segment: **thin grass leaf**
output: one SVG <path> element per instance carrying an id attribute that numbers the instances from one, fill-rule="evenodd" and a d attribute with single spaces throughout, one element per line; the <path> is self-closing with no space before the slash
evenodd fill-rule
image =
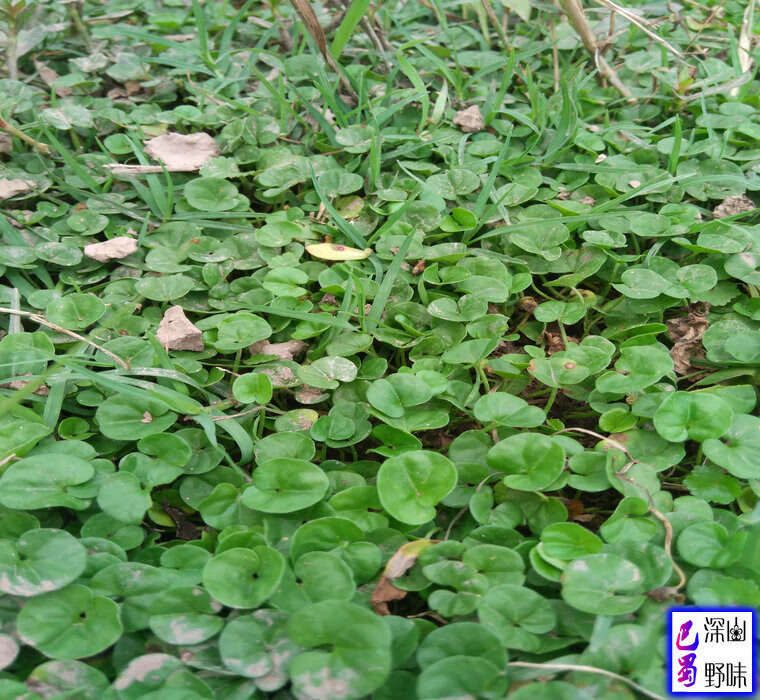
<path id="1" fill-rule="evenodd" d="M 44 410 L 42 416 L 44 421 L 51 429 L 55 429 L 59 420 L 66 392 L 67 379 L 71 373 L 71 369 L 65 368 L 54 377 L 48 379 L 49 392 L 46 398 Z"/>
<path id="2" fill-rule="evenodd" d="M 367 316 L 366 327 L 369 332 L 376 327 L 386 306 L 389 297 L 394 283 L 404 261 L 407 252 L 412 242 L 416 229 L 413 229 L 407 236 L 400 246 L 398 251 L 388 267 L 385 277 L 376 295 L 371 308 Z"/>
<path id="3" fill-rule="evenodd" d="M 252 439 L 248 432 L 233 418 L 226 420 L 218 420 L 214 422 L 227 432 L 234 441 L 241 453 L 238 462 L 243 464 L 247 464 L 252 462 L 254 455 L 254 444 Z M 220 416 L 224 414 L 218 413 Z"/>
<path id="4" fill-rule="evenodd" d="M 422 132 L 427 123 L 430 106 L 430 101 L 428 92 L 424 83 L 417 72 L 409 61 L 398 51 L 396 57 L 400 68 L 411 82 L 417 92 L 418 97 L 421 105 L 421 111 L 419 124 L 417 130 L 418 134 Z"/>
<path id="5" fill-rule="evenodd" d="M 369 6 L 369 0 L 352 0 L 348 10 L 335 33 L 334 38 L 330 47 L 330 53 L 336 61 L 339 58 L 343 50 L 353 35 L 355 29 L 361 19 L 366 13 Z"/>
<path id="6" fill-rule="evenodd" d="M 319 184 L 312 165 L 310 163 L 312 183 L 317 194 L 327 211 L 331 216 L 340 230 L 359 248 L 363 249 L 368 247 L 365 239 L 355 230 L 353 226 L 344 219 L 335 208 L 329 199 L 325 195 Z"/>

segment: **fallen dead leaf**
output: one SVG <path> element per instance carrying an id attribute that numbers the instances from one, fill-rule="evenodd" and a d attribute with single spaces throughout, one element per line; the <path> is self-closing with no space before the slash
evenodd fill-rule
<path id="1" fill-rule="evenodd" d="M 596 199 L 590 196 L 585 196 L 579 201 L 583 204 L 589 205 L 592 206 L 596 203 Z"/>
<path id="2" fill-rule="evenodd" d="M 20 390 L 30 383 L 29 380 L 15 379 L 9 382 L 0 384 L 0 388 L 6 388 L 14 390 Z M 47 385 L 43 384 L 33 391 L 34 394 L 45 396 L 49 395 L 49 389 Z M 31 376 L 33 373 L 27 373 L 20 376 Z"/>
<path id="3" fill-rule="evenodd" d="M 137 250 L 137 243 L 134 239 L 127 236 L 119 236 L 103 242 L 90 244 L 84 247 L 84 254 L 88 257 L 100 262 L 107 262 L 111 260 L 124 258 L 133 253 Z"/>
<path id="4" fill-rule="evenodd" d="M 4 133 L 0 133 L 0 153 L 7 153 L 12 151 L 12 140 L 9 135 Z"/>
<path id="5" fill-rule="evenodd" d="M 713 218 L 717 219 L 752 211 L 756 208 L 754 202 L 744 195 L 734 195 L 728 197 L 713 209 Z"/>
<path id="6" fill-rule="evenodd" d="M 453 124 L 460 127 L 463 132 L 469 133 L 482 131 L 485 127 L 484 121 L 478 106 L 474 105 L 470 107 L 457 112 L 453 120 Z"/>
<path id="7" fill-rule="evenodd" d="M 415 564 L 421 551 L 438 541 L 436 540 L 423 539 L 407 543 L 399 548 L 388 561 L 384 569 L 383 574 L 371 596 L 371 604 L 375 612 L 380 615 L 389 615 L 390 611 L 387 605 L 389 601 L 402 599 L 406 596 L 407 592 L 397 588 L 391 582 L 400 577 Z"/>
<path id="8" fill-rule="evenodd" d="M 175 305 L 167 310 L 156 332 L 156 337 L 166 350 L 174 350 L 201 351 L 205 350 L 202 338 L 202 331 L 196 327 L 187 319 L 181 306 Z"/>
<path id="9" fill-rule="evenodd" d="M 168 168 L 174 168 L 186 170 L 197 170 L 210 159 L 220 155 L 219 147 L 210 135 L 203 132 L 186 135 L 172 132 L 148 140 L 145 144 L 145 152 L 155 159 L 161 162 Z"/>
<path id="10" fill-rule="evenodd" d="M 40 61 L 34 61 L 34 65 L 44 83 L 49 86 L 53 86 L 52 84 L 60 77 L 58 73 Z M 73 89 L 68 87 L 53 87 L 54 91 L 58 97 L 65 97 L 69 96 L 73 93 Z"/>
<path id="11" fill-rule="evenodd" d="M 266 340 L 259 341 L 249 346 L 249 351 L 254 355 L 259 354 L 275 356 L 282 360 L 292 361 L 294 357 L 300 354 L 307 348 L 307 344 L 300 340 L 293 339 L 282 343 L 271 344 Z"/>
<path id="12" fill-rule="evenodd" d="M 182 42 L 191 41 L 197 37 L 197 33 L 189 33 L 187 34 L 173 34 L 163 35 L 162 39 L 163 38 L 171 41 Z"/>
<path id="13" fill-rule="evenodd" d="M 691 359 L 704 357 L 704 350 L 701 339 L 708 326 L 707 316 L 710 304 L 704 303 L 695 306 L 690 309 L 687 315 L 672 319 L 666 321 L 670 338 L 674 341 L 674 345 L 670 352 L 674 365 L 675 372 L 682 375 L 689 374 L 692 368 Z"/>
<path id="14" fill-rule="evenodd" d="M 14 179 L 0 178 L 0 202 L 21 194 L 25 194 L 32 191 L 32 187 L 30 185 L 35 184 L 21 179 Z"/>
<path id="15" fill-rule="evenodd" d="M 219 148 L 210 135 L 202 132 L 186 135 L 172 132 L 155 137 L 147 141 L 144 148 L 146 153 L 163 164 L 163 166 L 141 165 L 126 165 L 114 163 L 104 165 L 115 174 L 137 174 L 162 172 L 164 168 L 171 172 L 189 172 L 199 170 L 206 162 L 220 154 Z"/>

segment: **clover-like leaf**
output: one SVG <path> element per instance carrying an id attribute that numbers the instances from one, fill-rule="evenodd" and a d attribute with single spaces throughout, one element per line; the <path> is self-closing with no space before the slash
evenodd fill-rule
<path id="1" fill-rule="evenodd" d="M 259 405 L 263 405 L 269 402 L 272 398 L 273 390 L 271 381 L 267 375 L 263 373 L 248 373 L 237 377 L 233 383 L 232 389 L 234 398 L 244 404 L 255 403 Z"/>
<path id="2" fill-rule="evenodd" d="M 294 641 L 309 650 L 296 655 L 290 662 L 290 674 L 295 696 L 300 700 L 354 700 L 370 694 L 383 683 L 391 668 L 391 632 L 377 615 L 355 603 L 343 601 L 322 601 L 302 609 L 293 614 L 288 624 L 289 634 Z"/>
<path id="3" fill-rule="evenodd" d="M 323 389 L 335 389 L 343 382 L 350 382 L 356 378 L 358 370 L 355 364 L 346 358 L 335 356 L 327 356 L 319 359 L 309 365 L 300 366 L 298 370 L 298 376 L 305 382 L 311 386 Z"/>
<path id="4" fill-rule="evenodd" d="M 81 498 L 71 493 L 76 486 L 90 480 L 96 471 L 91 463 L 71 455 L 33 455 L 11 464 L 0 478 L 0 505 L 21 510 L 31 510 L 61 506 L 83 511 L 89 505 L 90 500 Z"/>
<path id="5" fill-rule="evenodd" d="M 258 607 L 275 591 L 284 571 L 285 563 L 283 556 L 274 549 L 264 546 L 256 546 L 251 549 L 233 548 L 216 555 L 208 561 L 204 567 L 202 577 L 204 586 L 215 600 L 228 607 L 245 609 Z"/>
<path id="6" fill-rule="evenodd" d="M 244 491 L 241 499 L 244 506 L 261 512 L 272 513 L 287 513 L 302 509 L 319 502 L 324 496 L 329 488 L 329 479 L 323 470 L 308 461 L 289 458 L 277 458 L 268 460 L 256 468 L 252 475 L 252 484 Z"/>
<path id="7" fill-rule="evenodd" d="M 486 425 L 492 422 L 501 425 L 512 427 L 535 427 L 540 425 L 547 419 L 544 411 L 538 407 L 529 405 L 524 399 L 505 392 L 493 392 L 480 397 L 476 403 L 474 409 L 476 419 Z"/>
<path id="8" fill-rule="evenodd" d="M 122 633 L 118 604 L 102 596 L 94 595 L 90 589 L 81 585 L 73 584 L 61 589 L 31 598 L 18 613 L 17 628 L 22 640 L 52 659 L 69 659 L 86 658 L 102 651 L 115 643 Z"/>
<path id="9" fill-rule="evenodd" d="M 399 418 L 403 416 L 405 407 L 414 406 L 424 403 L 432 398 L 433 392 L 428 384 L 413 374 L 393 374 L 386 378 L 374 381 L 367 389 L 367 399 L 372 406 L 392 417 Z"/>
<path id="10" fill-rule="evenodd" d="M 153 598 L 150 609 L 150 628 L 157 637 L 170 644 L 179 645 L 191 645 L 198 644 L 215 635 L 224 625 L 224 620 L 216 614 L 220 607 L 212 601 L 208 593 L 199 587 L 187 586 L 163 591 Z"/>
<path id="11" fill-rule="evenodd" d="M 571 606 L 582 611 L 597 615 L 621 615 L 633 612 L 639 608 L 645 600 L 642 587 L 643 577 L 638 567 L 614 553 L 597 553 L 580 557 L 570 562 L 562 574 L 562 598 Z"/>
<path id="12" fill-rule="evenodd" d="M 704 454 L 711 460 L 734 476 L 740 478 L 755 479 L 760 478 L 760 466 L 757 461 L 760 453 L 760 418 L 744 414 L 736 414 L 730 427 L 719 440 L 715 438 L 706 440 L 703 444 Z"/>
<path id="13" fill-rule="evenodd" d="M 51 300 L 46 307 L 46 316 L 51 322 L 68 329 L 79 330 L 86 328 L 96 322 L 106 312 L 106 307 L 102 300 L 93 294 L 85 293 L 77 293 Z"/>
<path id="14" fill-rule="evenodd" d="M 163 432 L 173 424 L 177 417 L 175 413 L 169 411 L 166 404 L 150 398 L 140 399 L 128 394 L 119 394 L 106 398 L 98 407 L 95 413 L 95 418 L 102 432 L 105 436 L 114 440 L 137 440 L 151 434 Z"/>
<path id="15" fill-rule="evenodd" d="M 264 691 L 274 691 L 285 685 L 288 679 L 287 667 L 292 657 L 302 649 L 297 643 L 290 639 L 286 628 L 288 616 L 280 612 L 264 609 L 251 614 L 241 615 L 235 618 L 229 618 L 219 638 L 219 653 L 225 666 L 238 675 L 248 678 L 257 679 L 257 686 Z"/>
<path id="16" fill-rule="evenodd" d="M 703 442 L 708 439 L 721 437 L 732 425 L 733 411 L 728 403 L 718 396 L 702 392 L 698 393 L 678 391 L 668 396 L 655 413 L 653 422 L 658 433 L 667 440 L 673 442 L 681 442 L 687 439 Z"/>
<path id="17" fill-rule="evenodd" d="M 0 591 L 10 595 L 29 597 L 60 589 L 76 580 L 85 569 L 87 552 L 77 539 L 67 532 L 62 530 L 45 528 L 26 531 L 15 543 L 6 539 L 0 540 Z"/>
<path id="18" fill-rule="evenodd" d="M 457 481 L 457 472 L 452 462 L 445 457 L 435 452 L 420 450 L 399 455 L 386 460 L 381 466 L 378 472 L 377 483 L 379 496 L 385 510 L 392 516 L 402 522 L 419 525 L 431 520 L 435 515 L 435 505 L 453 490 Z"/>
<path id="19" fill-rule="evenodd" d="M 534 433 L 521 433 L 504 438 L 490 449 L 487 456 L 488 465 L 493 469 L 507 473 L 503 480 L 506 485 L 514 489 L 529 491 L 540 490 L 550 485 L 558 478 L 564 467 L 565 451 L 559 443 L 548 436 Z"/>

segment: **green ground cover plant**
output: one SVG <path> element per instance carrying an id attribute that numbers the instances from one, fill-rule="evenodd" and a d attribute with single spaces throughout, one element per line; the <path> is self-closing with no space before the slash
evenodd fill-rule
<path id="1" fill-rule="evenodd" d="M 585 8 L 531 0 L 292 4 L 160 0 L 55 3 L 0 0 L 0 200 L 0 697 L 11 699 L 194 700 L 198 699 L 611 698 L 663 697 L 664 612 L 673 603 L 760 606 L 760 422 L 756 408 L 760 358 L 760 129 L 754 5 L 729 0 Z"/>

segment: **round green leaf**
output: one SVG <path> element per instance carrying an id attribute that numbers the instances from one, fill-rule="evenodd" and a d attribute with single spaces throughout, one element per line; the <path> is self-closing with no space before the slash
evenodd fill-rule
<path id="1" fill-rule="evenodd" d="M 17 620 L 18 633 L 23 640 L 47 656 L 54 659 L 72 659 L 89 657 L 106 649 L 118 640 L 123 631 L 117 604 L 110 599 L 93 594 L 90 589 L 81 585 L 73 584 L 62 589 L 31 598 L 19 612 Z"/>
<path id="2" fill-rule="evenodd" d="M 77 579 L 86 567 L 87 552 L 77 539 L 66 531 L 55 529 L 33 529 L 23 534 L 15 543 L 9 540 L 0 540 L 0 591 L 7 594 L 28 597 L 62 588 Z"/>
<path id="3" fill-rule="evenodd" d="M 137 440 L 145 436 L 157 433 L 161 433 L 173 425 L 177 417 L 175 413 L 169 412 L 167 406 L 163 403 L 153 399 L 139 399 L 131 395 L 118 394 L 108 398 L 99 405 L 95 413 L 95 418 L 103 435 L 114 440 Z"/>
<path id="4" fill-rule="evenodd" d="M 224 625 L 224 620 L 216 615 L 220 608 L 203 589 L 193 586 L 175 588 L 162 592 L 153 598 L 150 608 L 151 614 L 149 625 L 154 634 L 167 643 L 177 645 L 192 645 L 201 643 L 218 633 Z"/>
<path id="5" fill-rule="evenodd" d="M 561 445 L 549 436 L 533 433 L 520 433 L 503 439 L 490 449 L 487 456 L 488 465 L 495 470 L 505 472 L 504 483 L 511 488 L 527 491 L 541 490 L 554 482 L 559 476 L 564 468 L 565 452 Z"/>
<path id="6" fill-rule="evenodd" d="M 311 650 L 300 653 L 293 658 L 290 665 L 291 681 L 295 695 L 300 700 L 351 700 L 361 698 L 371 693 L 385 681 L 391 666 L 391 632 L 379 617 L 369 610 L 354 603 L 342 601 L 321 601 L 293 614 L 288 624 L 288 632 L 293 641 Z"/>
<path id="7" fill-rule="evenodd" d="M 140 479 L 134 474 L 122 471 L 108 476 L 102 484 L 98 492 L 97 499 L 98 504 L 104 512 L 118 521 L 129 524 L 139 524 L 143 519 L 146 513 L 151 507 L 152 503 L 149 490 L 143 489 Z"/>
<path id="8" fill-rule="evenodd" d="M 367 399 L 372 406 L 392 417 L 399 418 L 403 416 L 405 407 L 418 405 L 428 401 L 433 397 L 433 392 L 429 385 L 417 376 L 410 374 L 393 374 L 386 378 L 374 381 L 367 390 Z"/>
<path id="9" fill-rule="evenodd" d="M 200 177 L 186 184 L 184 190 L 184 195 L 190 205 L 196 209 L 206 212 L 215 212 L 226 211 L 234 208 L 238 201 L 238 190 L 234 184 L 222 178 L 210 177 Z"/>
<path id="10" fill-rule="evenodd" d="M 267 461 L 257 467 L 252 473 L 252 484 L 243 492 L 242 502 L 246 507 L 266 513 L 287 513 L 302 509 L 319 502 L 329 490 L 329 479 L 323 470 L 308 461 L 288 458 L 275 458 Z"/>
<path id="11" fill-rule="evenodd" d="M 195 286 L 195 282 L 191 277 L 181 274 L 175 274 L 171 275 L 155 276 L 144 277 L 138 280 L 135 284 L 135 288 L 138 293 L 153 301 L 168 301 L 182 298 Z"/>
<path id="12" fill-rule="evenodd" d="M 271 382 L 268 376 L 263 373 L 247 373 L 236 378 L 232 387 L 233 395 L 236 400 L 244 404 L 254 403 L 258 405 L 263 405 L 267 403 L 271 400 L 273 391 Z"/>
<path id="13" fill-rule="evenodd" d="M 638 609 L 646 598 L 641 594 L 643 578 L 641 571 L 635 565 L 616 554 L 608 553 L 599 553 L 580 557 L 569 563 L 562 576 L 562 597 L 568 604 L 577 609 L 595 615 L 621 615 L 631 613 Z"/>
<path id="14" fill-rule="evenodd" d="M 680 556 L 689 563 L 699 567 L 706 567 L 723 568 L 727 563 L 722 555 L 728 544 L 729 536 L 724 526 L 717 522 L 709 521 L 696 523 L 685 528 L 678 537 L 677 548 Z"/>
<path id="15" fill-rule="evenodd" d="M 59 454 L 27 457 L 10 465 L 0 478 L 0 504 L 10 508 L 21 510 L 30 510 L 60 506 L 80 510 L 87 508 L 90 502 L 68 492 L 94 476 L 95 470 L 91 463 L 70 455 Z"/>
<path id="16" fill-rule="evenodd" d="M 254 343 L 268 338 L 273 331 L 267 322 L 254 314 L 239 312 L 220 321 L 218 325 L 217 339 L 215 344 L 219 352 L 227 354 L 245 348 Z"/>
<path id="17" fill-rule="evenodd" d="M 137 444 L 138 450 L 144 454 L 160 458 L 160 460 L 174 467 L 186 467 L 193 457 L 193 448 L 189 442 L 184 439 L 177 433 L 156 433 L 140 439 Z M 185 429 L 182 433 L 189 438 L 197 432 L 192 429 Z"/>
<path id="18" fill-rule="evenodd" d="M 426 636 L 419 646 L 416 656 L 418 663 L 423 669 L 445 658 L 462 655 L 484 658 L 500 669 L 506 668 L 507 653 L 499 638 L 484 625 L 468 621 L 457 621 L 436 629 Z"/>
<path id="19" fill-rule="evenodd" d="M 680 442 L 690 439 L 700 442 L 721 436 L 730 428 L 733 418 L 733 411 L 728 403 L 716 395 L 702 392 L 697 393 L 677 391 L 668 396 L 655 413 L 653 421 L 657 432 L 665 439 L 672 442 Z"/>
<path id="20" fill-rule="evenodd" d="M 502 584 L 488 589 L 477 607 L 479 621 L 497 636 L 506 647 L 535 652 L 541 649 L 541 639 L 538 635 L 544 634 L 553 629 L 556 624 L 556 615 L 549 601 L 533 590 L 518 585 Z"/>
<path id="21" fill-rule="evenodd" d="M 416 697 L 420 700 L 450 700 L 454 698 L 476 698 L 486 700 L 496 700 L 504 697 L 508 686 L 508 680 L 505 673 L 498 667 L 486 659 L 469 655 L 457 655 L 442 659 L 423 669 L 417 680 L 416 689 Z"/>
<path id="22" fill-rule="evenodd" d="M 87 700 L 103 697 L 109 685 L 109 681 L 103 673 L 91 665 L 79 661 L 67 659 L 63 660 L 49 661 L 36 667 L 29 676 L 26 681 L 29 687 L 44 688 L 46 693 L 53 697 L 80 698 Z"/>
<path id="23" fill-rule="evenodd" d="M 257 608 L 275 591 L 284 571 L 285 561 L 282 555 L 274 549 L 264 546 L 257 546 L 251 549 L 233 548 L 215 556 L 207 562 L 203 569 L 202 580 L 204 586 L 215 600 L 228 607 L 237 608 Z"/>
<path id="24" fill-rule="evenodd" d="M 535 427 L 541 425 L 546 419 L 546 415 L 543 410 L 538 407 L 529 405 L 524 399 L 505 392 L 493 392 L 480 397 L 476 403 L 474 409 L 476 419 L 485 425 L 492 423 L 512 427 Z"/>
<path id="25" fill-rule="evenodd" d="M 429 451 L 420 450 L 399 455 L 386 460 L 379 469 L 377 479 L 378 492 L 382 505 L 391 516 L 404 523 L 419 525 L 429 521 L 435 516 L 435 505 L 453 490 L 457 482 L 457 472 L 452 462 L 442 455 Z"/>
<path id="26" fill-rule="evenodd" d="M 351 382 L 357 377 L 358 370 L 355 364 L 346 358 L 335 356 L 329 356 L 318 359 L 310 365 L 299 366 L 298 375 L 300 379 L 311 386 L 323 389 L 337 389 L 340 382 Z"/>
<path id="27" fill-rule="evenodd" d="M 760 465 L 757 458 L 760 453 L 760 419 L 754 416 L 739 413 L 734 415 L 732 425 L 719 440 L 715 438 L 706 440 L 703 444 L 703 450 L 705 455 L 716 464 L 724 468 L 733 476 L 745 479 L 760 479 Z M 3 482 L 0 478 L 0 487 Z"/>
<path id="28" fill-rule="evenodd" d="M 104 302 L 93 294 L 81 293 L 76 293 L 51 300 L 46 306 L 46 315 L 49 321 L 70 330 L 79 330 L 84 329 L 96 322 L 107 311 Z"/>
<path id="29" fill-rule="evenodd" d="M 339 557 L 331 553 L 315 551 L 304 554 L 297 560 L 292 569 L 287 568 L 277 591 L 269 600 L 270 604 L 280 609 L 293 613 L 312 603 L 328 600 L 351 600 L 357 591 L 352 569 Z"/>
<path id="30" fill-rule="evenodd" d="M 252 614 L 240 616 L 229 620 L 219 638 L 219 653 L 225 666 L 240 676 L 257 679 L 257 686 L 265 691 L 274 691 L 285 685 L 288 679 L 287 667 L 292 657 L 301 650 L 300 646 L 290 639 L 286 631 L 287 615 L 271 610 L 261 610 Z"/>
<path id="31" fill-rule="evenodd" d="M 598 536 L 576 523 L 554 523 L 547 526 L 541 533 L 541 540 L 543 544 L 542 553 L 560 560 L 572 560 L 587 554 L 595 554 L 601 552 L 604 543 Z"/>

